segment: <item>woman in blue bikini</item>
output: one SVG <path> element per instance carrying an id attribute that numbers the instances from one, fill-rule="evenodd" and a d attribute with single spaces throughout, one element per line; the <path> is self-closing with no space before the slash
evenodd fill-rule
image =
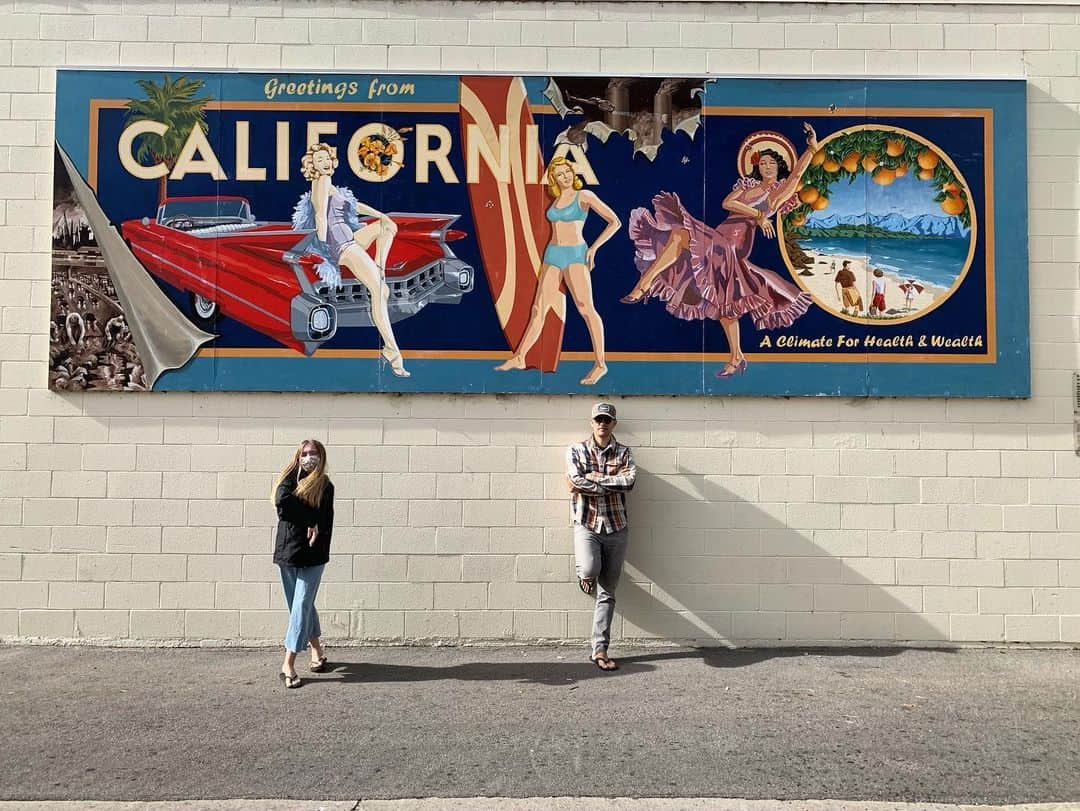
<path id="1" fill-rule="evenodd" d="M 551 225 L 551 236 L 544 253 L 529 322 L 513 355 L 496 370 L 525 369 L 525 357 L 540 335 L 547 313 L 556 303 L 560 294 L 560 283 L 564 281 L 588 329 L 595 356 L 594 366 L 580 382 L 584 385 L 593 385 L 607 373 L 604 351 L 604 327 L 594 303 L 591 280 L 597 250 L 619 230 L 621 223 L 617 215 L 591 191 L 582 189 L 582 183 L 565 157 L 555 157 L 547 169 L 548 192 L 554 200 L 545 214 Z M 583 233 L 584 223 L 590 211 L 594 211 L 608 224 L 590 247 L 585 241 Z"/>

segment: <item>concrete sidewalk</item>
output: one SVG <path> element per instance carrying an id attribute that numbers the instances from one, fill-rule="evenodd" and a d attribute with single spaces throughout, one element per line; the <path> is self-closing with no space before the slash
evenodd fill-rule
<path id="1" fill-rule="evenodd" d="M 934 808 L 934 803 L 999 805 L 1080 801 L 1080 651 L 843 649 L 738 651 L 670 649 L 623 651 L 621 670 L 605 675 L 588 663 L 584 650 L 561 648 L 331 648 L 331 672 L 306 678 L 303 688 L 286 692 L 276 677 L 280 657 L 276 650 L 0 647 L 0 733 L 6 741 L 0 785 L 0 810 L 90 808 L 94 805 L 29 804 L 48 800 L 173 801 L 124 809 L 318 809 L 330 811 L 483 811 L 511 808 L 533 811 L 615 811 L 855 809 Z M 816 800 L 829 803 L 750 803 L 745 800 Z M 600 798 L 747 798 L 731 800 L 589 799 Z M 286 798 L 277 805 L 255 798 Z"/>

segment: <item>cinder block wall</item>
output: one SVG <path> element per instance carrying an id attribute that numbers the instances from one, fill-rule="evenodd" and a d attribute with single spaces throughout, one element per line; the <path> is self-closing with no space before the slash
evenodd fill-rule
<path id="1" fill-rule="evenodd" d="M 561 471 L 564 444 L 584 434 L 589 398 L 186 394 L 57 396 L 46 390 L 54 69 L 62 65 L 374 71 L 710 72 L 743 74 L 1026 75 L 1029 79 L 1029 155 L 1029 179 L 1033 392 L 1031 401 L 632 398 L 621 401 L 620 437 L 637 447 L 642 476 L 633 500 L 632 552 L 619 597 L 618 636 L 727 642 L 1080 642 L 1080 461 L 1074 453 L 1069 377 L 1078 364 L 1080 229 L 1080 18 L 1076 6 L 412 2 L 328 0 L 271 2 L 16 2 L 0 1 L 0 637 L 155 640 L 278 640 L 285 619 L 270 553 L 273 512 L 266 497 L 274 473 L 300 437 L 327 440 L 339 495 L 334 552 L 320 599 L 329 635 L 364 640 L 581 638 L 587 633 L 591 606 L 575 587 Z"/>

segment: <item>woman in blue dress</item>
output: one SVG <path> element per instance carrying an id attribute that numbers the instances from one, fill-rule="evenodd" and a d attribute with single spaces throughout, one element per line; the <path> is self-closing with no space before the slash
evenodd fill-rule
<path id="1" fill-rule="evenodd" d="M 294 213 L 293 223 L 298 229 L 314 227 L 320 249 L 335 267 L 318 266 L 320 275 L 327 283 L 340 286 L 341 277 L 339 267 L 344 267 L 367 288 L 371 304 L 371 317 L 382 338 L 382 356 L 397 377 L 409 377 L 394 335 L 388 312 L 389 290 L 385 280 L 385 263 L 398 228 L 389 216 L 357 200 L 347 188 L 333 186 L 331 179 L 338 162 L 335 148 L 325 143 L 315 143 L 308 148 L 301 161 L 302 174 L 312 185 L 311 191 L 302 197 Z M 358 215 L 373 217 L 374 221 L 361 225 Z M 376 248 L 374 261 L 366 252 L 373 242 Z"/>
<path id="2" fill-rule="evenodd" d="M 597 250 L 619 230 L 621 223 L 617 215 L 593 192 L 586 190 L 567 159 L 561 156 L 553 158 L 547 170 L 548 191 L 553 200 L 545 215 L 551 226 L 551 236 L 544 253 L 529 322 L 511 358 L 495 368 L 500 371 L 525 368 L 527 354 L 541 334 L 548 311 L 556 305 L 564 281 L 586 325 L 594 350 L 595 362 L 588 374 L 579 382 L 583 385 L 593 385 L 607 373 L 605 354 L 603 322 L 594 304 L 591 277 Z M 586 243 L 583 234 L 585 221 L 590 211 L 595 211 L 608 224 L 591 246 Z"/>

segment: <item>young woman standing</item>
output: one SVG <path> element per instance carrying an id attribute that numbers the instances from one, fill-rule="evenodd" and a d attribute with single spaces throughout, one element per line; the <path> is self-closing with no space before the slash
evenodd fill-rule
<path id="1" fill-rule="evenodd" d="M 296 655 L 310 646 L 312 653 L 310 667 L 311 672 L 323 672 L 327 662 L 321 642 L 321 627 L 314 603 L 325 566 L 328 561 L 334 518 L 334 486 L 326 474 L 326 451 L 322 443 L 313 439 L 303 441 L 278 476 L 273 497 L 278 519 L 273 560 L 279 567 L 285 598 L 290 614 L 285 640 L 285 657 L 279 676 L 288 688 L 300 687 L 301 682 L 295 670 Z"/>

